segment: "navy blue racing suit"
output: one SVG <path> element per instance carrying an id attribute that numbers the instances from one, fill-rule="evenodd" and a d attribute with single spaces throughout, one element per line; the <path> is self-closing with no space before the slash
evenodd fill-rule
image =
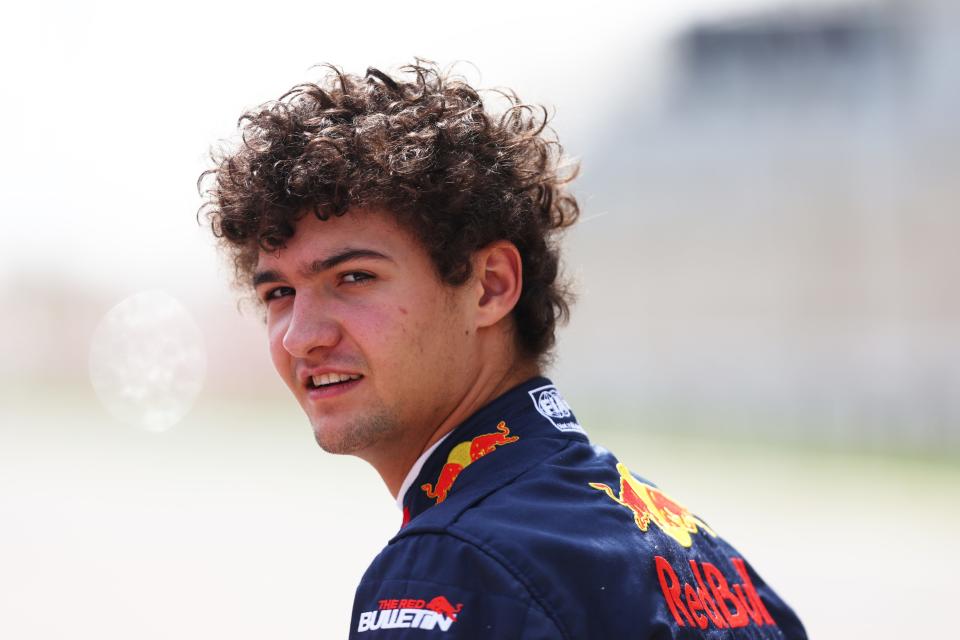
<path id="1" fill-rule="evenodd" d="M 588 639 L 749 638 L 806 639 L 804 627 L 789 606 L 759 577 L 750 564 L 706 523 L 647 480 L 633 474 L 607 450 L 591 444 L 566 402 L 549 380 L 540 377 L 513 388 L 468 418 L 430 453 L 403 498 L 404 526 L 371 564 L 357 589 L 349 637 L 374 640 L 403 638 Z"/>

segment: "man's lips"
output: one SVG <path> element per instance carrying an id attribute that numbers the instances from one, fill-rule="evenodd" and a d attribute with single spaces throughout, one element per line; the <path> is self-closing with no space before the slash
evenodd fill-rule
<path id="1" fill-rule="evenodd" d="M 319 400 L 329 398 L 343 394 L 351 390 L 361 384 L 364 379 L 362 375 L 358 377 L 349 377 L 341 381 L 316 386 L 311 379 L 306 386 L 307 396 L 310 400 Z"/>
<path id="2" fill-rule="evenodd" d="M 345 368 L 341 369 L 329 365 L 325 366 L 306 366 L 302 363 L 295 367 L 295 371 L 296 379 L 300 382 L 301 386 L 308 387 L 320 386 L 331 382 L 335 383 L 340 381 L 345 378 L 348 379 L 363 377 L 358 371 Z"/>
<path id="3" fill-rule="evenodd" d="M 320 399 L 335 396 L 350 390 L 361 382 L 364 376 L 358 373 L 344 370 L 336 370 L 329 368 L 322 368 L 306 369 L 300 373 L 299 378 L 308 398 L 313 399 Z"/>
<path id="4" fill-rule="evenodd" d="M 305 380 L 305 385 L 308 389 L 313 388 L 320 388 L 345 383 L 363 378 L 361 374 L 341 372 L 325 372 L 323 373 L 315 373 L 307 376 Z"/>

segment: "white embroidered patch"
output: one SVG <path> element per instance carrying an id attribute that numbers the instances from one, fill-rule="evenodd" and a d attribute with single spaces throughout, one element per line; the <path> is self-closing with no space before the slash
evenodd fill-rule
<path id="1" fill-rule="evenodd" d="M 547 419 L 557 429 L 564 432 L 575 432 L 585 434 L 584 429 L 577 421 L 570 407 L 554 385 L 548 385 L 528 391 L 536 410 Z"/>

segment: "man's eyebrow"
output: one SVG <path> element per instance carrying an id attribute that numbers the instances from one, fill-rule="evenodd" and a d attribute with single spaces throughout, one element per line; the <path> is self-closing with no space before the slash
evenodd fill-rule
<path id="1" fill-rule="evenodd" d="M 368 258 L 393 261 L 390 257 L 380 252 L 368 249 L 358 249 L 348 248 L 321 260 L 315 260 L 300 269 L 300 273 L 305 276 L 314 275 L 333 268 L 342 263 L 355 259 Z M 282 281 L 282 275 L 276 270 L 263 270 L 255 273 L 253 277 L 253 288 L 264 283 Z"/>

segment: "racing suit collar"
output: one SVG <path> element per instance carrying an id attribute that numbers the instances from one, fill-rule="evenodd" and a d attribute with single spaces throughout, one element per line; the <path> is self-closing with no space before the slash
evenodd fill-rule
<path id="1" fill-rule="evenodd" d="M 450 437 L 452 431 L 443 436 L 425 451 L 421 455 L 410 469 L 399 489 L 396 499 L 397 508 L 402 511 L 404 508 L 404 497 L 411 486 L 419 476 L 424 465 L 435 450 L 445 441 Z"/>
<path id="2" fill-rule="evenodd" d="M 408 475 L 398 495 L 398 504 L 402 505 L 404 514 L 403 525 L 430 508 L 444 503 L 448 498 L 485 475 L 502 473 L 502 464 L 524 465 L 526 445 L 520 443 L 547 438 L 565 440 L 573 439 L 588 440 L 569 406 L 549 379 L 538 376 L 516 386 L 496 398 L 469 417 L 423 455 Z M 506 449 L 512 450 L 508 456 L 499 453 Z"/>

